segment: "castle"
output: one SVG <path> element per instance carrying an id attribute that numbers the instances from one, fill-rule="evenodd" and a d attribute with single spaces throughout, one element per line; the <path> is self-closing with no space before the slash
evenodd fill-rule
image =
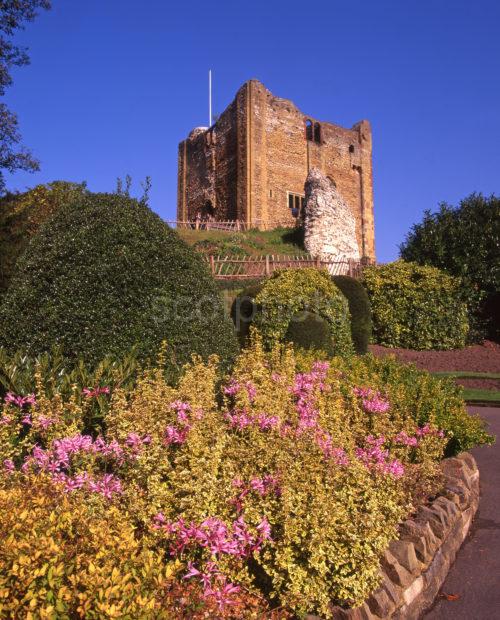
<path id="1" fill-rule="evenodd" d="M 257 80 L 249 80 L 239 89 L 234 100 L 210 128 L 195 128 L 179 145 L 177 219 L 184 222 L 209 218 L 220 221 L 238 220 L 250 227 L 269 229 L 280 225 L 293 227 L 304 205 L 304 183 L 310 168 L 317 168 L 331 179 L 356 218 L 356 234 L 361 255 L 375 260 L 374 235 L 371 126 L 365 119 L 348 129 L 304 115 L 291 101 L 276 97 Z"/>

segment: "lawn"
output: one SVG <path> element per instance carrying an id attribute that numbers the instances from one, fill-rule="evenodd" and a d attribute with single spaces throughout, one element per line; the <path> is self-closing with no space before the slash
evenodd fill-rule
<path id="1" fill-rule="evenodd" d="M 436 376 L 445 377 L 451 377 L 459 379 L 473 379 L 477 378 L 484 379 L 500 379 L 500 373 L 488 373 L 465 371 L 442 371 L 431 373 Z"/>
<path id="2" fill-rule="evenodd" d="M 464 399 L 468 402 L 466 403 L 474 404 L 478 402 L 485 403 L 491 403 L 492 407 L 494 405 L 500 404 L 500 391 L 488 390 L 477 389 L 471 388 L 465 388 L 463 393 Z"/>
<path id="3" fill-rule="evenodd" d="M 279 228 L 268 231 L 252 230 L 244 232 L 237 232 L 210 230 L 179 229 L 178 233 L 186 242 L 200 252 L 206 254 L 229 256 L 249 256 L 272 255 L 303 256 L 307 254 L 303 248 L 300 229 L 291 228 Z"/>
<path id="4" fill-rule="evenodd" d="M 474 387 L 464 387 L 463 397 L 467 402 L 472 404 L 477 403 L 487 403 L 496 404 L 500 403 L 500 391 L 495 389 L 485 389 Z M 496 380 L 500 379 L 500 373 L 488 373 L 465 371 L 442 371 L 431 373 L 435 376 L 440 377 L 448 377 L 456 379 L 485 379 Z"/>

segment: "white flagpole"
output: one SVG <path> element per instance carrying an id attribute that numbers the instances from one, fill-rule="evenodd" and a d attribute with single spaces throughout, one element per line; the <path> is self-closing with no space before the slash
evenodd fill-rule
<path id="1" fill-rule="evenodd" d="M 212 72 L 213 71 L 209 70 L 209 127 L 213 126 L 212 125 Z"/>

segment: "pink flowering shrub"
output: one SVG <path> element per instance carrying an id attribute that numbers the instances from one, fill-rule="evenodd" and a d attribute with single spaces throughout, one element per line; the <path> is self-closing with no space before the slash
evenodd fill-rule
<path id="1" fill-rule="evenodd" d="M 397 533 L 398 525 L 420 500 L 439 490 L 438 464 L 451 437 L 448 427 L 439 425 L 430 403 L 404 401 L 398 381 L 386 381 L 369 360 L 358 364 L 343 360 L 319 361 L 307 356 L 297 358 L 291 349 L 276 349 L 266 354 L 258 340 L 237 361 L 231 376 L 220 377 L 216 358 L 206 363 L 195 357 L 175 386 L 167 385 L 161 365 L 140 375 L 133 391 L 117 388 L 110 397 L 104 434 L 84 433 L 81 421 L 87 399 L 46 397 L 42 391 L 28 402 L 22 394 L 5 402 L 0 415 L 0 430 L 7 446 L 1 454 L 0 491 L 22 504 L 22 490 L 40 482 L 41 487 L 64 498 L 65 506 L 79 505 L 92 512 L 94 505 L 118 511 L 141 549 L 160 558 L 168 578 L 149 587 L 146 598 L 156 611 L 168 592 L 196 592 L 197 601 L 216 617 L 241 613 L 241 600 L 265 600 L 270 606 L 285 607 L 297 615 L 314 612 L 329 618 L 331 602 L 349 605 L 360 603 L 378 584 L 379 558 Z M 87 596 L 84 585 L 79 595 L 69 589 L 68 597 Z M 89 387 L 88 400 L 99 396 Z"/>

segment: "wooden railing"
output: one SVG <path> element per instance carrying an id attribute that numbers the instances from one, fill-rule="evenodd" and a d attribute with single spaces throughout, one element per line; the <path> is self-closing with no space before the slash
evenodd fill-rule
<path id="1" fill-rule="evenodd" d="M 296 225 L 295 221 L 285 220 L 281 221 L 277 220 L 256 220 L 251 223 L 239 220 L 218 221 L 216 220 L 193 220 L 187 221 L 167 220 L 166 223 L 175 228 L 179 229 L 202 230 L 217 230 L 233 232 L 244 231 L 255 229 L 263 229 L 267 230 L 280 227 L 292 228 Z"/>
<path id="2" fill-rule="evenodd" d="M 211 255 L 206 257 L 214 277 L 218 279 L 244 279 L 269 277 L 277 269 L 310 267 L 327 269 L 331 275 L 349 275 L 353 277 L 359 277 L 364 266 L 370 263 L 366 259 L 356 260 L 341 257 L 337 259 L 325 261 L 308 256 L 278 256 L 272 255 L 248 257 L 230 256 L 215 256 Z"/>

